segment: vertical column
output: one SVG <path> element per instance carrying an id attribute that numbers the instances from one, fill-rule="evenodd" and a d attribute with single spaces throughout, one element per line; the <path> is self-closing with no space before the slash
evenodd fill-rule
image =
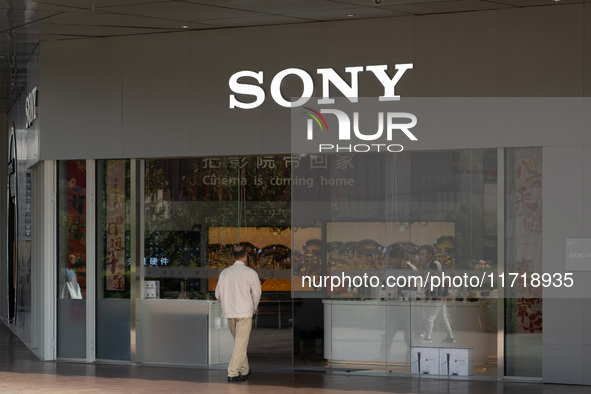
<path id="1" fill-rule="evenodd" d="M 0 316 L 5 319 L 8 317 L 8 294 L 9 290 L 8 279 L 9 236 L 8 232 L 9 220 L 9 213 L 10 196 L 9 192 L 10 178 L 10 161 L 12 157 L 9 144 L 9 138 L 12 138 L 13 131 L 8 129 L 9 120 L 4 113 L 0 117 L 1 124 L 0 129 L 2 135 L 6 135 L 8 138 L 0 138 L 0 155 L 5 161 L 0 163 L 0 171 L 5 171 L 0 173 L 0 182 L 6 186 L 5 192 L 0 194 L 0 205 L 3 209 L 2 217 L 4 218 L 6 224 L 0 228 L 0 236 L 3 241 L 0 245 L 0 254 L 6 259 L 0 266 L 0 281 L 3 285 L 3 290 L 0 294 Z"/>
<path id="2" fill-rule="evenodd" d="M 130 163 L 131 169 L 131 253 L 130 280 L 130 331 L 130 338 L 131 362 L 136 363 L 141 361 L 141 347 L 138 347 L 138 343 L 141 343 L 141 316 L 138 306 L 141 307 L 141 300 L 143 299 L 144 277 L 144 201 L 144 182 L 145 172 L 143 160 L 132 159 Z"/>
<path id="3" fill-rule="evenodd" d="M 505 163 L 504 148 L 498 148 L 497 151 L 497 274 L 504 274 L 505 266 L 505 182 L 506 178 L 505 173 Z M 503 288 L 499 288 L 497 292 L 498 297 L 497 302 L 497 378 L 504 378 L 505 373 L 504 368 L 504 362 L 505 316 L 505 293 Z"/>
<path id="4" fill-rule="evenodd" d="M 86 244 L 86 362 L 91 363 L 95 361 L 96 353 L 95 341 L 96 323 L 96 181 L 95 160 L 86 160 Z"/>
<path id="5" fill-rule="evenodd" d="M 32 210 L 34 214 L 32 218 L 33 243 L 32 252 L 32 267 L 36 273 L 36 277 L 31 279 L 37 284 L 38 291 L 33 303 L 37 305 L 37 312 L 32 315 L 38 320 L 34 326 L 37 331 L 38 356 L 43 360 L 56 360 L 56 297 L 57 293 L 55 272 L 57 272 L 56 259 L 56 197 L 55 193 L 56 183 L 56 161 L 44 161 L 32 171 L 33 188 L 32 193 Z"/>

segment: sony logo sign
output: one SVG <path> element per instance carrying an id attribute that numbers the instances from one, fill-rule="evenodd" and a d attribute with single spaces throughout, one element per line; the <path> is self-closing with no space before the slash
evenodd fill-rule
<path id="1" fill-rule="evenodd" d="M 388 65 L 377 65 L 346 67 L 344 71 L 350 75 L 350 82 L 346 82 L 333 68 L 320 68 L 315 71 L 322 77 L 322 97 L 318 99 L 318 105 L 334 104 L 335 100 L 330 97 L 330 89 L 331 85 L 339 91 L 353 103 L 358 102 L 358 74 L 365 71 L 373 74 L 381 84 L 383 88 L 383 95 L 379 96 L 379 101 L 395 101 L 401 99 L 395 92 L 395 87 L 406 71 L 413 68 L 413 63 L 395 64 L 395 72 L 393 78 L 387 73 Z M 270 86 L 270 93 L 273 100 L 280 106 L 290 108 L 299 107 L 305 105 L 313 95 L 314 89 L 314 81 L 308 72 L 298 68 L 289 68 L 279 72 L 272 78 Z M 261 86 L 264 82 L 264 71 L 238 71 L 229 78 L 229 86 L 232 92 L 229 103 L 229 108 L 253 109 L 259 107 L 266 99 L 266 92 Z M 286 100 L 281 91 L 282 80 L 291 75 L 301 78 L 303 86 L 302 96 L 292 101 Z M 253 96 L 253 100 L 245 101 L 240 101 L 234 94 Z"/>
<path id="2" fill-rule="evenodd" d="M 34 120 L 38 118 L 37 107 L 37 94 L 38 90 L 35 86 L 32 91 L 27 95 L 25 102 L 25 119 L 26 121 L 25 128 L 29 128 L 32 124 Z"/>

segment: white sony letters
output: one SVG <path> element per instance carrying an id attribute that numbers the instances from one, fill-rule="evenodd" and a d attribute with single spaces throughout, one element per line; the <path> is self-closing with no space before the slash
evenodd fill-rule
<path id="1" fill-rule="evenodd" d="M 271 94 L 276 103 L 284 107 L 298 107 L 305 104 L 313 94 L 314 86 L 313 81 L 309 74 L 300 69 L 294 68 L 289 68 L 278 73 L 273 79 L 271 83 Z M 293 102 L 290 102 L 284 99 L 280 91 L 282 82 L 285 77 L 290 74 L 297 75 L 302 80 L 304 88 L 301 98 Z"/>
<path id="2" fill-rule="evenodd" d="M 37 87 L 34 87 L 32 91 L 26 96 L 25 105 L 25 117 L 26 123 L 25 128 L 29 128 L 33 122 L 37 117 Z"/>
<path id="3" fill-rule="evenodd" d="M 413 63 L 395 65 L 396 73 L 392 78 L 387 74 L 388 65 L 382 65 L 347 67 L 344 71 L 350 74 L 350 84 L 340 77 L 334 69 L 330 68 L 316 69 L 316 73 L 322 76 L 322 97 L 318 101 L 318 105 L 334 104 L 334 99 L 330 98 L 330 88 L 331 84 L 354 104 L 358 101 L 358 73 L 364 70 L 373 73 L 383 87 L 383 95 L 379 96 L 379 101 L 387 101 L 400 100 L 400 96 L 395 94 L 395 87 L 406 71 L 413 68 Z M 306 71 L 296 68 L 288 68 L 277 73 L 271 81 L 270 90 L 273 100 L 282 107 L 291 108 L 305 105 L 313 95 L 314 89 L 314 82 L 312 78 Z M 234 94 L 230 94 L 230 108 L 254 109 L 258 107 L 265 101 L 266 95 L 261 85 L 264 81 L 263 71 L 256 72 L 252 71 L 241 71 L 232 75 L 229 81 L 229 86 L 232 92 L 238 94 L 253 96 L 254 100 L 246 102 L 238 100 Z M 302 81 L 303 89 L 301 97 L 293 101 L 286 100 L 281 92 L 281 85 L 284 78 L 289 75 L 295 75 Z M 254 79 L 258 84 L 247 83 L 239 79 Z"/>
<path id="4" fill-rule="evenodd" d="M 236 107 L 246 109 L 250 109 L 258 107 L 264 102 L 265 96 L 264 90 L 259 86 L 240 83 L 238 80 L 243 77 L 250 78 L 254 78 L 261 85 L 263 81 L 263 72 L 261 71 L 257 73 L 250 71 L 241 71 L 232 75 L 229 81 L 229 85 L 232 91 L 236 93 L 255 96 L 256 99 L 250 103 L 243 103 L 236 100 L 234 95 L 230 95 L 230 108 L 234 108 Z"/>

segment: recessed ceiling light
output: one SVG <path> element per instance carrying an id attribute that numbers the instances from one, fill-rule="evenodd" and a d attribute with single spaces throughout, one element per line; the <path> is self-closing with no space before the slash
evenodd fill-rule
<path id="1" fill-rule="evenodd" d="M 181 28 L 186 29 L 190 28 L 189 27 L 188 25 L 184 25 L 182 26 L 181 27 Z"/>
<path id="2" fill-rule="evenodd" d="M 347 14 L 344 16 L 349 17 L 353 17 L 356 15 L 354 14 Z"/>

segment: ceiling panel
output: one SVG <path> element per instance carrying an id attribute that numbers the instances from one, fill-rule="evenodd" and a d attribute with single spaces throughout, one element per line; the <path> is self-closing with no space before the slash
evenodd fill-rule
<path id="1" fill-rule="evenodd" d="M 36 2 L 38 1 L 24 0 L 21 1 L 17 0 L 0 0 L 0 9 L 11 10 L 17 10 L 40 11 L 53 11 L 62 12 L 72 8 L 58 5 L 50 2 L 46 3 Z"/>
<path id="2" fill-rule="evenodd" d="M 44 7 L 58 6 L 76 9 L 90 9 L 93 5 L 96 8 L 125 5 L 132 5 L 158 3 L 170 2 L 176 0 L 26 0 L 21 2 L 24 3 Z M 0 0 L 0 4 L 14 2 L 14 0 Z"/>
<path id="3" fill-rule="evenodd" d="M 295 13 L 292 15 L 299 17 L 316 20 L 316 21 L 333 20 L 357 19 L 360 18 L 375 18 L 410 15 L 407 13 L 384 8 L 377 9 L 368 7 L 353 7 L 344 9 L 323 11 L 305 12 Z"/>
<path id="4" fill-rule="evenodd" d="M 306 12 L 336 10 L 350 8 L 350 5 L 336 1 L 318 0 L 202 0 L 189 0 L 188 3 L 216 6 L 230 9 L 243 10 L 271 14 L 289 14 L 301 12 Z"/>
<path id="5" fill-rule="evenodd" d="M 206 23 L 219 27 L 229 27 L 252 26 L 267 25 L 300 23 L 310 21 L 302 18 L 295 18 L 278 15 L 257 15 L 250 17 L 237 18 L 215 19 L 207 20 Z"/>
<path id="6" fill-rule="evenodd" d="M 174 2 L 169 2 L 165 3 L 160 3 L 137 6 L 132 6 L 112 7 L 108 9 L 111 12 L 149 17 L 174 20 L 179 21 L 203 21 L 213 19 L 221 19 L 232 18 L 251 17 L 258 16 L 254 12 L 202 5 L 188 3 Z"/>
<path id="7" fill-rule="evenodd" d="M 450 1 L 448 0 L 383 0 L 378 4 L 375 3 L 375 0 L 339 0 L 340 2 L 359 6 L 363 6 L 371 8 L 391 8 L 402 4 L 413 3 L 432 3 L 442 1 Z"/>
<path id="8" fill-rule="evenodd" d="M 180 21 L 173 20 L 141 16 L 102 12 L 72 12 L 56 15 L 43 22 L 55 24 L 76 25 L 110 26 L 129 27 L 140 27 L 170 29 L 178 29 L 181 25 Z M 191 28 L 197 28 L 195 25 Z"/>
<path id="9" fill-rule="evenodd" d="M 416 15 L 423 15 L 444 13 L 466 12 L 510 7 L 505 5 L 474 0 L 457 0 L 455 1 L 442 1 L 431 3 L 406 4 L 402 5 L 389 7 L 389 9 L 410 13 Z"/>
<path id="10" fill-rule="evenodd" d="M 560 5 L 578 3 L 584 2 L 581 0 L 562 0 L 558 1 L 552 0 L 502 0 L 500 1 L 490 1 L 494 3 L 498 3 L 497 2 L 506 6 L 529 7 L 537 6 Z"/>
<path id="11" fill-rule="evenodd" d="M 159 32 L 162 30 L 156 29 L 133 27 L 105 26 L 83 25 L 70 25 L 46 23 L 41 25 L 41 34 L 56 35 L 65 36 L 61 38 L 72 38 L 72 36 L 98 37 L 124 35 L 141 34 L 146 34 Z"/>
<path id="12" fill-rule="evenodd" d="M 47 18 L 60 13 L 59 11 L 44 11 L 10 10 L 8 11 L 4 10 L 0 10 L 0 25 L 3 31 L 4 30 L 27 23 L 31 23 L 39 20 Z"/>

